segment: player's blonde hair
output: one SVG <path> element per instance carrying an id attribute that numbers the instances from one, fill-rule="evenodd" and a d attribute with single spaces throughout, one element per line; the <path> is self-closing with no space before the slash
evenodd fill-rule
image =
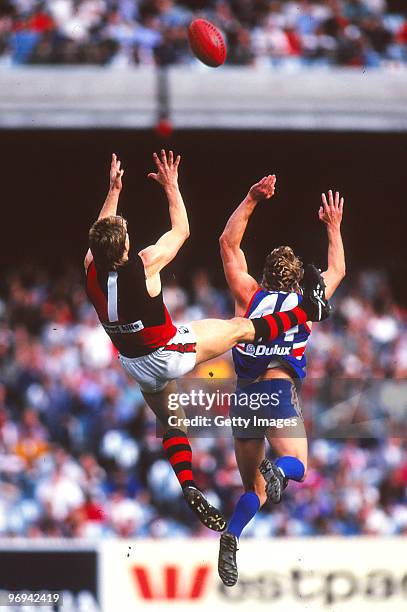
<path id="1" fill-rule="evenodd" d="M 89 232 L 89 246 L 95 261 L 96 267 L 105 270 L 115 270 L 125 262 L 124 256 L 126 245 L 127 221 L 121 216 L 117 215 L 103 218 L 94 223 Z"/>
<path id="2" fill-rule="evenodd" d="M 297 257 L 289 246 L 282 246 L 273 250 L 266 258 L 263 271 L 262 284 L 266 290 L 277 291 L 300 292 L 300 285 L 304 272 L 302 261 Z"/>

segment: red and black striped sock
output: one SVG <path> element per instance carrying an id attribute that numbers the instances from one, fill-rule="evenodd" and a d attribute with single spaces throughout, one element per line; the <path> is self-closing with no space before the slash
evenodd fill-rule
<path id="1" fill-rule="evenodd" d="M 264 317 L 251 319 L 255 328 L 255 340 L 256 342 L 272 340 L 293 327 L 304 323 L 310 318 L 305 311 L 300 305 L 291 310 L 262 316 Z"/>
<path id="2" fill-rule="evenodd" d="M 192 469 L 192 450 L 187 436 L 181 429 L 170 429 L 163 435 L 163 446 L 166 455 L 173 468 L 179 482 L 182 488 L 189 486 L 196 486 L 193 476 Z"/>

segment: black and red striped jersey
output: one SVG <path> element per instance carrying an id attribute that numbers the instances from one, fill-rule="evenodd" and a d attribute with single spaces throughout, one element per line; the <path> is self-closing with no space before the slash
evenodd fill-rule
<path id="1" fill-rule="evenodd" d="M 154 298 L 149 295 L 146 287 L 144 267 L 139 256 L 130 257 L 128 262 L 114 271 L 98 271 L 93 260 L 87 269 L 86 288 L 87 294 L 97 313 L 100 321 L 115 347 L 123 356 L 132 358 L 147 354 L 160 347 L 165 346 L 170 339 L 176 334 L 176 328 L 173 324 L 163 300 L 162 292 Z"/>

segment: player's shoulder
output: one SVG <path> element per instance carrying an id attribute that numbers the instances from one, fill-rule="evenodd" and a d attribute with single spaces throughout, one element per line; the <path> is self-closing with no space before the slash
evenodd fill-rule
<path id="1" fill-rule="evenodd" d="M 271 309 L 274 311 L 285 311 L 290 310 L 298 306 L 301 300 L 301 295 L 295 292 L 291 292 L 279 290 L 266 290 L 262 289 L 262 291 L 258 292 L 253 302 L 253 306 L 256 307 Z"/>
<path id="2" fill-rule="evenodd" d="M 266 298 L 270 296 L 278 299 L 282 301 L 289 300 L 289 301 L 296 300 L 299 302 L 302 300 L 302 294 L 293 291 L 273 290 L 269 290 L 259 287 L 258 291 L 256 292 L 256 296 L 261 299 Z"/>
<path id="3" fill-rule="evenodd" d="M 117 268 L 118 275 L 124 283 L 127 279 L 130 282 L 134 282 L 135 280 L 144 279 L 144 268 L 143 263 L 140 257 L 136 254 L 129 254 L 128 260 L 122 265 Z"/>

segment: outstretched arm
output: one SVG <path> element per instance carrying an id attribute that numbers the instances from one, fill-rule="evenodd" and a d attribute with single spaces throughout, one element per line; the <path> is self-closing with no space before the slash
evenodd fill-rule
<path id="1" fill-rule="evenodd" d="M 275 175 L 268 175 L 252 186 L 247 195 L 230 217 L 220 238 L 220 247 L 224 271 L 227 282 L 236 302 L 236 314 L 243 314 L 251 297 L 258 287 L 257 281 L 249 274 L 246 259 L 240 245 L 249 220 L 260 200 L 269 199 L 274 195 L 276 179 Z"/>
<path id="2" fill-rule="evenodd" d="M 112 158 L 110 170 L 110 180 L 108 193 L 98 217 L 98 220 L 110 216 L 116 215 L 120 195 L 122 188 L 122 177 L 124 173 L 124 169 L 121 169 L 121 161 L 117 159 L 116 154 L 112 154 Z"/>
<path id="3" fill-rule="evenodd" d="M 112 154 L 111 166 L 110 166 L 109 189 L 105 200 L 98 217 L 98 220 L 109 216 L 116 215 L 120 195 L 122 188 L 122 178 L 124 171 L 121 167 L 121 161 L 117 159 L 116 154 Z M 93 258 L 90 248 L 86 255 L 84 263 L 86 271 Z"/>
<path id="4" fill-rule="evenodd" d="M 325 194 L 322 194 L 322 205 L 319 210 L 318 214 L 320 221 L 326 224 L 328 239 L 328 268 L 323 274 L 326 285 L 326 296 L 329 300 L 346 274 L 344 248 L 341 233 L 341 224 L 343 213 L 344 198 L 340 196 L 339 192 L 335 192 L 335 199 L 331 190 L 328 193 L 328 202 Z"/>
<path id="5" fill-rule="evenodd" d="M 169 204 L 169 211 L 171 223 L 171 230 L 167 231 L 153 246 L 152 244 L 138 253 L 143 262 L 147 280 L 157 274 L 169 263 L 173 260 L 184 243 L 189 236 L 189 226 L 187 214 L 184 202 L 178 186 L 178 168 L 181 157 L 178 155 L 174 162 L 174 156 L 172 151 L 169 151 L 168 158 L 165 151 L 161 150 L 161 160 L 155 152 L 153 156 L 157 167 L 157 173 L 151 173 L 147 176 L 158 182 L 164 188 Z"/>

